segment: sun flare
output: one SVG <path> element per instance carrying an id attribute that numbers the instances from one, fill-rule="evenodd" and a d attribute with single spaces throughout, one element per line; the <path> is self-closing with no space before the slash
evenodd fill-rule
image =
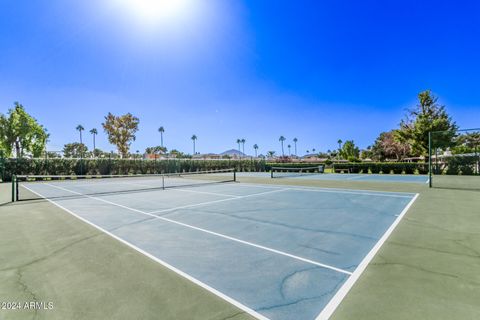
<path id="1" fill-rule="evenodd" d="M 185 14 L 189 7 L 190 0 L 116 0 L 123 5 L 125 9 L 142 21 L 148 23 L 160 23 L 168 21 L 172 21 L 180 18 Z"/>

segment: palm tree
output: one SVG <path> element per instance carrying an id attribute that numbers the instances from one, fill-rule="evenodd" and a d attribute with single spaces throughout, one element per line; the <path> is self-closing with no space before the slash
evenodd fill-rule
<path id="1" fill-rule="evenodd" d="M 238 150 L 241 151 L 241 146 L 240 148 L 241 140 L 242 139 L 237 139 L 236 141 L 238 145 Z"/>
<path id="2" fill-rule="evenodd" d="M 306 150 L 306 152 L 308 155 L 310 151 L 308 150 Z"/>
<path id="3" fill-rule="evenodd" d="M 289 143 L 287 146 L 289 153 L 290 157 L 291 155 L 291 146 Z"/>
<path id="4" fill-rule="evenodd" d="M 337 142 L 339 146 L 338 159 L 340 159 L 340 157 L 341 145 L 343 141 L 342 141 L 340 138 Z"/>
<path id="5" fill-rule="evenodd" d="M 314 148 L 313 147 L 312 152 L 315 153 L 316 149 Z"/>
<path id="6" fill-rule="evenodd" d="M 242 150 L 243 154 L 245 154 L 244 147 L 246 140 L 247 139 L 242 138 L 241 140 L 242 146 Z"/>
<path id="7" fill-rule="evenodd" d="M 195 143 L 198 138 L 197 137 L 194 133 L 191 138 L 191 139 L 193 142 L 193 152 L 194 156 L 196 152 L 195 149 Z"/>
<path id="8" fill-rule="evenodd" d="M 161 138 L 161 147 L 163 147 L 163 135 L 164 131 L 165 131 L 163 126 L 160 126 L 158 130 L 160 132 Z"/>
<path id="9" fill-rule="evenodd" d="M 78 130 L 80 134 L 80 144 L 83 144 L 82 137 L 82 132 L 84 129 L 85 128 L 81 125 L 78 125 L 76 128 L 77 132 Z"/>
<path id="10" fill-rule="evenodd" d="M 293 141 L 294 143 L 295 155 L 297 155 L 297 143 L 298 139 L 296 138 L 294 138 Z"/>
<path id="11" fill-rule="evenodd" d="M 255 151 L 255 157 L 257 157 L 257 152 L 258 148 L 259 148 L 257 144 L 254 144 L 253 147 Z"/>
<path id="12" fill-rule="evenodd" d="M 282 156 L 284 156 L 284 146 L 283 142 L 287 139 L 283 136 L 280 136 L 279 141 L 281 142 L 282 152 Z"/>
<path id="13" fill-rule="evenodd" d="M 93 136 L 93 152 L 95 153 L 96 145 L 95 141 L 95 137 L 98 133 L 96 128 L 94 128 L 89 131 Z M 95 156 L 95 154 L 93 155 Z"/>
<path id="14" fill-rule="evenodd" d="M 273 158 L 274 154 L 275 156 L 275 151 L 268 151 L 267 153 L 269 158 Z"/>

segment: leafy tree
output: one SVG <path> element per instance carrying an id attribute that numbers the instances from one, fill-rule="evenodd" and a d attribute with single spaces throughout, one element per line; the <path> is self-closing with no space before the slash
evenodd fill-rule
<path id="1" fill-rule="evenodd" d="M 296 137 L 293 139 L 294 145 L 295 155 L 297 155 L 297 144 L 298 140 Z"/>
<path id="2" fill-rule="evenodd" d="M 386 159 L 390 159 L 394 158 L 395 160 L 399 161 L 409 155 L 411 151 L 410 145 L 404 142 L 399 141 L 397 134 L 397 130 L 393 130 L 388 132 L 382 132 L 375 142 L 371 150 L 371 156 L 377 160 L 382 161 Z"/>
<path id="3" fill-rule="evenodd" d="M 118 151 L 123 159 L 128 156 L 131 143 L 136 138 L 135 134 L 138 130 L 139 120 L 138 118 L 129 113 L 121 116 L 116 116 L 109 112 L 105 117 L 105 121 L 102 125 L 106 134 L 107 132 L 109 142 L 117 147 Z"/>
<path id="4" fill-rule="evenodd" d="M 287 139 L 283 136 L 280 136 L 279 140 L 281 143 L 282 152 L 282 156 L 284 156 L 284 141 Z"/>
<path id="5" fill-rule="evenodd" d="M 189 158 L 190 156 L 185 154 L 182 152 L 175 149 L 173 149 L 170 151 L 170 155 L 176 158 Z"/>
<path id="6" fill-rule="evenodd" d="M 444 134 L 438 135 L 434 135 L 432 141 L 435 147 L 441 148 L 450 145 L 455 135 L 458 128 L 456 124 L 447 113 L 445 107 L 437 103 L 438 98 L 433 95 L 430 90 L 426 90 L 418 95 L 419 103 L 415 108 L 409 110 L 405 119 L 400 122 L 400 130 L 395 132 L 397 139 L 401 142 L 409 144 L 411 146 L 413 154 L 427 156 L 429 140 L 428 133 L 434 131 L 448 131 Z"/>
<path id="7" fill-rule="evenodd" d="M 163 154 L 167 152 L 167 148 L 165 147 L 160 146 L 157 146 L 153 147 L 148 147 L 145 149 L 145 153 L 150 154 Z"/>
<path id="8" fill-rule="evenodd" d="M 92 134 L 93 138 L 93 148 L 95 152 L 96 149 L 96 143 L 95 138 L 98 133 L 96 128 L 94 128 L 89 131 Z"/>
<path id="9" fill-rule="evenodd" d="M 191 139 L 193 142 L 193 155 L 197 154 L 196 153 L 195 146 L 196 148 L 196 140 L 199 138 L 195 135 L 196 134 L 192 135 Z"/>
<path id="10" fill-rule="evenodd" d="M 254 144 L 253 147 L 255 151 L 255 157 L 257 157 L 257 153 L 259 146 L 256 144 Z"/>
<path id="11" fill-rule="evenodd" d="M 359 153 L 360 153 L 359 149 L 355 144 L 353 140 L 347 140 L 343 145 L 340 151 L 340 156 L 344 159 L 355 159 L 359 157 Z"/>
<path id="12" fill-rule="evenodd" d="M 463 135 L 460 135 L 455 138 L 455 144 L 451 151 L 454 154 L 477 153 L 480 149 L 480 132 L 470 132 L 472 133 L 467 133 Z"/>
<path id="13" fill-rule="evenodd" d="M 82 157 L 86 154 L 88 150 L 87 146 L 82 143 L 75 142 L 73 143 L 69 143 L 64 145 L 63 152 L 64 157 L 71 158 L 78 158 Z"/>
<path id="14" fill-rule="evenodd" d="M 360 158 L 363 159 L 372 159 L 374 158 L 374 154 L 372 150 L 372 146 L 368 146 L 367 148 L 360 151 Z"/>
<path id="15" fill-rule="evenodd" d="M 14 107 L 8 111 L 7 115 L 0 114 L 0 147 L 4 152 L 4 156 L 11 157 L 14 149 L 16 157 L 23 157 L 26 152 L 32 154 L 33 157 L 40 157 L 45 150 L 46 143 L 49 136 L 46 129 L 36 121 L 37 120 L 27 113 L 21 103 L 15 102 Z"/>
<path id="16" fill-rule="evenodd" d="M 79 131 L 80 137 L 80 144 L 83 144 L 82 137 L 82 132 L 84 129 L 85 128 L 81 125 L 78 125 L 76 128 L 77 131 Z"/>
<path id="17" fill-rule="evenodd" d="M 103 157 L 107 156 L 108 158 L 108 154 L 102 151 L 101 149 L 95 148 L 92 152 L 93 157 L 98 157 L 103 156 Z"/>
<path id="18" fill-rule="evenodd" d="M 160 126 L 158 130 L 160 132 L 161 138 L 161 147 L 163 147 L 163 134 L 165 131 L 164 127 L 162 126 Z"/>
<path id="19" fill-rule="evenodd" d="M 50 151 L 46 152 L 46 157 L 49 159 L 59 158 L 61 157 L 58 153 L 58 152 L 57 152 Z"/>

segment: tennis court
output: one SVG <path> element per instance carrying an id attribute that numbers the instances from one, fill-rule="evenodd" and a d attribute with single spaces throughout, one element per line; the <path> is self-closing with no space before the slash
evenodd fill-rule
<path id="1" fill-rule="evenodd" d="M 292 172 L 285 171 L 283 172 L 274 172 L 274 178 L 282 178 L 308 180 L 331 181 L 350 181 L 373 182 L 398 183 L 428 184 L 428 175 L 418 175 L 396 174 L 371 174 L 339 173 L 311 173 L 307 172 L 303 173 L 293 172 L 292 168 L 287 170 L 292 170 Z M 241 172 L 237 174 L 241 177 L 255 177 L 264 178 L 271 177 L 271 172 Z"/>
<path id="2" fill-rule="evenodd" d="M 195 177 L 181 180 L 181 187 L 164 188 L 164 183 L 160 177 L 130 177 L 122 179 L 53 180 L 21 183 L 19 192 L 23 196 L 44 197 L 67 212 L 101 230 L 254 316 L 261 319 L 303 319 L 328 318 L 416 198 L 416 194 L 408 193 L 350 190 L 226 182 L 224 172 L 221 179 L 212 181 L 221 183 L 202 183 Z M 135 189 L 128 193 L 122 185 Z"/>
<path id="3" fill-rule="evenodd" d="M 277 177 L 286 178 L 304 179 L 313 180 L 322 180 L 345 181 L 386 182 L 397 183 L 397 182 L 406 183 L 417 183 L 424 184 L 428 183 L 428 176 L 424 175 L 405 175 L 383 174 L 339 174 L 297 174 L 283 173 L 283 177 L 282 177 L 282 173 L 277 173 Z"/>

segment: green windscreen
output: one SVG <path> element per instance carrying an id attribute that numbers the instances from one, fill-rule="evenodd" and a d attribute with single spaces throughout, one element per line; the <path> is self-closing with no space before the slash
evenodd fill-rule
<path id="1" fill-rule="evenodd" d="M 472 190 L 480 190 L 480 128 L 474 129 L 458 130 L 454 132 L 450 131 L 443 131 L 431 132 L 429 137 L 430 173 L 430 186 L 434 188 L 446 188 Z"/>

